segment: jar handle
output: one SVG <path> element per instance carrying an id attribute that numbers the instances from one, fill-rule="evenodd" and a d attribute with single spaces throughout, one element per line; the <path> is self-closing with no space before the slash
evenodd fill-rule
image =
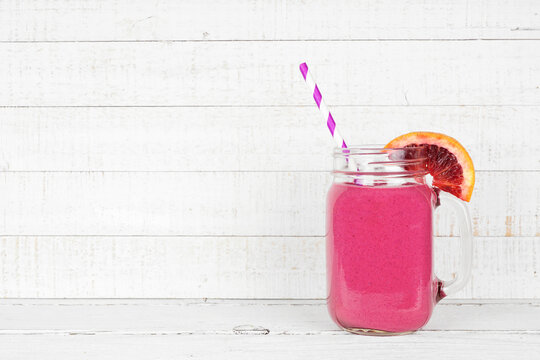
<path id="1" fill-rule="evenodd" d="M 473 242 L 472 227 L 471 220 L 467 205 L 465 202 L 452 195 L 442 191 L 440 191 L 439 196 L 441 203 L 449 205 L 454 211 L 456 215 L 460 233 L 460 246 L 461 252 L 460 267 L 458 272 L 453 274 L 453 279 L 446 281 L 440 279 L 437 297 L 437 301 L 447 296 L 455 293 L 463 288 L 469 280 L 471 273 L 472 264 Z"/>

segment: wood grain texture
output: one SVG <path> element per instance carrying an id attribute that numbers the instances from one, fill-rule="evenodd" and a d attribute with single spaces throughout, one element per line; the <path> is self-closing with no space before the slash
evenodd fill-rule
<path id="1" fill-rule="evenodd" d="M 436 307 L 433 318 L 425 329 L 413 335 L 398 337 L 366 337 L 352 335 L 336 329 L 327 316 L 324 304 L 320 302 L 219 301 L 203 302 L 190 300 L 170 302 L 128 301 L 63 301 L 39 303 L 22 302 L 10 303 L 4 301 L 0 306 L 0 317 L 7 320 L 2 322 L 0 356 L 9 359 L 25 359 L 38 357 L 42 359 L 86 358 L 115 359 L 126 356 L 132 359 L 159 359 L 182 358 L 211 359 L 304 359 L 308 356 L 315 358 L 336 359 L 351 358 L 360 354 L 371 359 L 384 359 L 401 358 L 404 354 L 419 359 L 463 359 L 478 358 L 501 359 L 515 358 L 536 360 L 540 354 L 539 308 L 537 303 L 503 304 L 441 304 Z"/>
<path id="2" fill-rule="evenodd" d="M 336 326 L 331 320 L 327 312 L 325 300 L 222 300 L 218 299 L 146 300 L 97 300 L 1 300 L 0 305 L 0 316 L 3 320 L 0 326 L 0 335 L 81 335 L 85 334 L 106 335 L 263 335 L 333 335 L 339 337 L 351 335 Z M 429 322 L 420 332 L 469 332 L 476 331 L 536 333 L 540 334 L 540 307 L 538 302 L 514 302 L 501 300 L 494 302 L 444 300 L 437 305 Z M 128 321 L 134 317 L 138 321 Z"/>
<path id="3" fill-rule="evenodd" d="M 512 2 L 503 1 L 473 2 L 462 0 L 441 3 L 410 0 L 398 2 L 388 0 L 372 2 L 344 1 L 334 2 L 319 0 L 309 2 L 272 0 L 268 1 L 249 1 L 245 0 L 225 1 L 196 0 L 182 1 L 133 1 L 125 0 L 103 1 L 56 1 L 46 0 L 32 1 L 9 0 L 0 2 L 0 41 L 76 41 L 191 40 L 203 41 L 224 40 L 295 40 L 328 39 L 495 39 L 500 38 L 519 39 L 540 37 L 539 3 L 531 0 Z"/>
<path id="4" fill-rule="evenodd" d="M 135 235 L 246 236 L 321 236 L 325 234 L 325 195 L 331 183 L 331 174 L 323 172 L 69 172 L 12 172 L 0 174 L 0 186 L 4 192 L 0 207 L 0 235 Z M 470 204 L 474 236 L 537 236 L 540 232 L 538 218 L 540 203 L 540 172 L 480 172 L 476 180 L 476 189 Z M 436 212 L 436 235 L 457 235 L 454 219 L 444 206 Z"/>
<path id="5" fill-rule="evenodd" d="M 225 298 L 326 298 L 325 263 L 325 246 L 323 237 L 39 237 L 4 237 L 0 238 L 0 297 L 23 298 L 193 298 L 198 297 Z M 465 299 L 514 298 L 540 298 L 540 284 L 538 255 L 540 251 L 540 238 L 475 238 L 472 279 L 467 286 L 453 297 Z M 435 273 L 443 279 L 451 279 L 451 274 L 458 269 L 458 240 L 444 237 L 435 240 Z"/>
<path id="6" fill-rule="evenodd" d="M 39 358 L 43 360 L 52 360 L 78 358 L 97 358 L 105 360 L 113 360 L 123 357 L 136 360 L 153 359 L 188 358 L 195 359 L 251 359 L 255 358 L 265 360 L 319 358 L 340 360 L 344 358 L 353 358 L 359 354 L 370 359 L 400 359 L 403 355 L 420 360 L 431 360 L 435 357 L 442 360 L 466 359 L 483 357 L 496 360 L 514 357 L 525 360 L 537 360 L 540 353 L 540 336 L 536 334 L 525 334 L 478 332 L 469 333 L 439 332 L 431 332 L 404 338 L 343 336 L 337 337 L 332 335 L 266 336 L 195 335 L 189 336 L 108 335 L 98 336 L 44 335 L 6 335 L 1 337 L 3 345 L 0 349 L 0 355 L 13 360 Z"/>
<path id="7" fill-rule="evenodd" d="M 112 108 L 108 107 L 88 108 L 0 108 L 0 140 L 1 146 L 0 167 L 3 171 L 329 171 L 332 167 L 331 155 L 333 144 L 314 106 L 306 107 L 268 107 L 254 108 L 220 107 Z M 540 170 L 540 156 L 523 156 L 540 153 L 540 125 L 540 106 L 524 107 L 503 106 L 431 107 L 345 107 L 334 107 L 333 112 L 347 138 L 349 144 L 372 144 L 386 142 L 396 135 L 421 129 L 445 133 L 458 139 L 470 152 L 477 170 Z"/>
<path id="8" fill-rule="evenodd" d="M 540 105 L 540 41 L 519 41 L 485 41 L 476 42 L 448 41 L 326 42 L 195 42 L 123 43 L 0 43 L 0 50 L 4 55 L 0 60 L 0 106 L 162 105 L 167 106 L 215 105 L 231 106 L 289 105 L 313 105 L 298 69 L 299 63 L 307 60 L 317 76 L 318 83 L 329 105 Z"/>

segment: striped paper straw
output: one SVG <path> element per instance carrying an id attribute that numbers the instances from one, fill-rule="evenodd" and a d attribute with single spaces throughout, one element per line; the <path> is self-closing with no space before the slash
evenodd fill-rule
<path id="1" fill-rule="evenodd" d="M 328 128 L 337 146 L 343 148 L 348 148 L 345 141 L 337 129 L 336 124 L 328 108 L 323 100 L 320 92 L 317 85 L 313 79 L 306 63 L 302 63 L 299 68 L 303 76 L 308 87 L 312 92 L 315 102 L 320 110 L 320 112 L 326 122 Z"/>

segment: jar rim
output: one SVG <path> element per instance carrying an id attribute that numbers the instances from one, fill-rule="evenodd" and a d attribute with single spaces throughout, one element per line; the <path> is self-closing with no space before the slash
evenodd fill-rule
<path id="1" fill-rule="evenodd" d="M 424 149 L 425 145 L 419 145 L 412 147 L 395 147 L 389 148 L 382 144 L 365 144 L 361 145 L 355 145 L 349 146 L 345 148 L 341 147 L 334 147 L 333 150 L 334 154 L 349 154 L 347 155 L 358 153 L 359 155 L 361 154 L 374 152 L 378 154 L 378 153 L 392 151 L 420 151 L 414 149 Z"/>
<path id="2" fill-rule="evenodd" d="M 380 144 L 367 144 L 363 145 L 355 145 L 345 148 L 334 148 L 334 173 L 338 173 L 350 175 L 403 176 L 422 176 L 428 174 L 427 163 L 427 147 L 421 145 L 398 148 L 386 148 Z"/>

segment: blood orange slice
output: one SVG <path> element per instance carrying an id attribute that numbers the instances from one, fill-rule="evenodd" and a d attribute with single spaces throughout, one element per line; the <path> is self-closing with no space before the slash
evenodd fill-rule
<path id="1" fill-rule="evenodd" d="M 475 174 L 472 160 L 466 150 L 458 141 L 453 138 L 443 134 L 430 132 L 413 132 L 399 136 L 386 145 L 386 148 L 403 148 L 410 147 L 425 146 L 427 158 L 426 166 L 428 171 L 433 177 L 433 186 L 450 193 L 465 201 L 469 201 L 472 195 L 475 179 Z"/>

